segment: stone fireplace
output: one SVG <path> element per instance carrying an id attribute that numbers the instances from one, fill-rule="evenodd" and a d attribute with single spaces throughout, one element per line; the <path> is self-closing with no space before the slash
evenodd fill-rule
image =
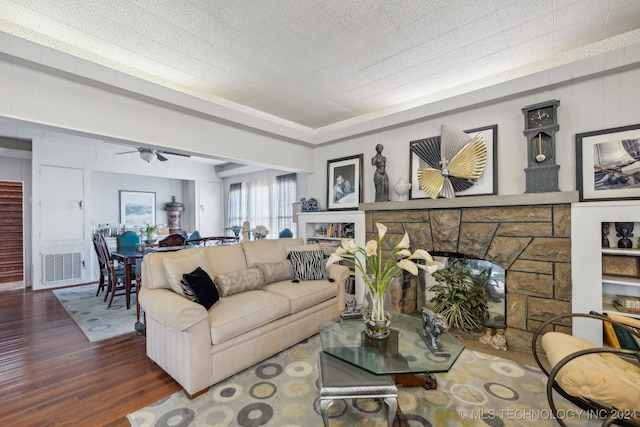
<path id="1" fill-rule="evenodd" d="M 395 245 L 407 231 L 413 248 L 424 248 L 434 255 L 452 256 L 456 255 L 489 261 L 505 269 L 505 287 L 506 335 L 510 347 L 530 352 L 531 338 L 536 328 L 549 317 L 571 311 L 571 203 L 577 202 L 577 193 L 566 193 L 543 193 L 508 196 L 478 196 L 453 199 L 425 200 L 361 204 L 360 209 L 365 211 L 366 240 L 377 238 L 376 222 L 384 223 L 389 229 L 385 237 L 391 245 Z M 415 298 L 417 308 L 424 305 L 425 293 L 417 279 L 403 277 L 401 289 L 409 299 Z M 411 310 L 413 302 L 403 302 L 403 311 Z"/>

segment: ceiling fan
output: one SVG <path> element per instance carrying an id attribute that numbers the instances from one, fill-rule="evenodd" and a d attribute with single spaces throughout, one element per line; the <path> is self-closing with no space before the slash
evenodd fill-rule
<path id="1" fill-rule="evenodd" d="M 190 155 L 174 152 L 145 148 L 137 148 L 136 150 L 132 151 L 116 153 L 118 155 L 134 153 L 139 152 L 140 158 L 147 162 L 149 162 L 154 159 L 154 157 L 161 161 L 165 161 L 169 160 L 163 154 L 178 156 L 186 157 L 190 157 Z"/>

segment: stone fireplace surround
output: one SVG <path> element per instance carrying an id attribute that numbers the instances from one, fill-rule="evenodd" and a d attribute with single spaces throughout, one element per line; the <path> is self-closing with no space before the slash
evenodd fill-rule
<path id="1" fill-rule="evenodd" d="M 389 229 L 385 238 L 390 245 L 395 245 L 407 231 L 411 240 L 412 249 L 422 248 L 434 255 L 457 255 L 489 261 L 505 269 L 505 288 L 506 334 L 509 347 L 529 352 L 533 333 L 542 322 L 555 315 L 571 312 L 571 204 L 578 201 L 577 191 L 498 196 L 474 196 L 434 200 L 426 199 L 397 202 L 361 203 L 359 209 L 365 212 L 366 241 L 377 238 L 376 222 L 384 223 Z M 424 289 L 417 285 L 417 307 L 424 306 Z M 571 334 L 570 325 L 555 327 Z"/>

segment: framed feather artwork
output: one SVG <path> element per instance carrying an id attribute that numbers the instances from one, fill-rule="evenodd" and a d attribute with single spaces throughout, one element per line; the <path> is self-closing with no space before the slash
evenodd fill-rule
<path id="1" fill-rule="evenodd" d="M 497 194 L 497 125 L 461 131 L 451 127 L 442 125 L 442 136 L 431 137 L 410 142 L 410 154 L 411 184 L 410 199 L 417 199 L 447 197 L 447 198 L 464 196 Z"/>

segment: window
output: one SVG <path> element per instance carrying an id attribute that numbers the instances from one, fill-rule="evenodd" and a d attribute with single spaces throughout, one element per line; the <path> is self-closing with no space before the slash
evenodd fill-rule
<path id="1" fill-rule="evenodd" d="M 295 173 L 291 174 L 276 177 L 277 201 L 277 230 L 280 231 L 287 228 L 294 232 L 293 225 L 293 214 L 292 203 L 296 201 L 296 185 L 297 177 Z"/>
<path id="2" fill-rule="evenodd" d="M 296 201 L 296 184 L 297 178 L 295 173 L 275 177 L 271 177 L 252 181 L 231 184 L 229 192 L 227 223 L 228 227 L 236 225 L 241 225 L 248 220 L 252 228 L 262 225 L 269 229 L 268 238 L 277 238 L 280 231 L 287 228 L 295 232 L 293 221 L 292 203 Z"/>
<path id="3" fill-rule="evenodd" d="M 227 222 L 227 227 L 242 226 L 243 222 L 246 217 L 246 208 L 244 202 L 245 198 L 242 193 L 242 183 L 235 183 L 230 185 L 228 205 Z"/>

